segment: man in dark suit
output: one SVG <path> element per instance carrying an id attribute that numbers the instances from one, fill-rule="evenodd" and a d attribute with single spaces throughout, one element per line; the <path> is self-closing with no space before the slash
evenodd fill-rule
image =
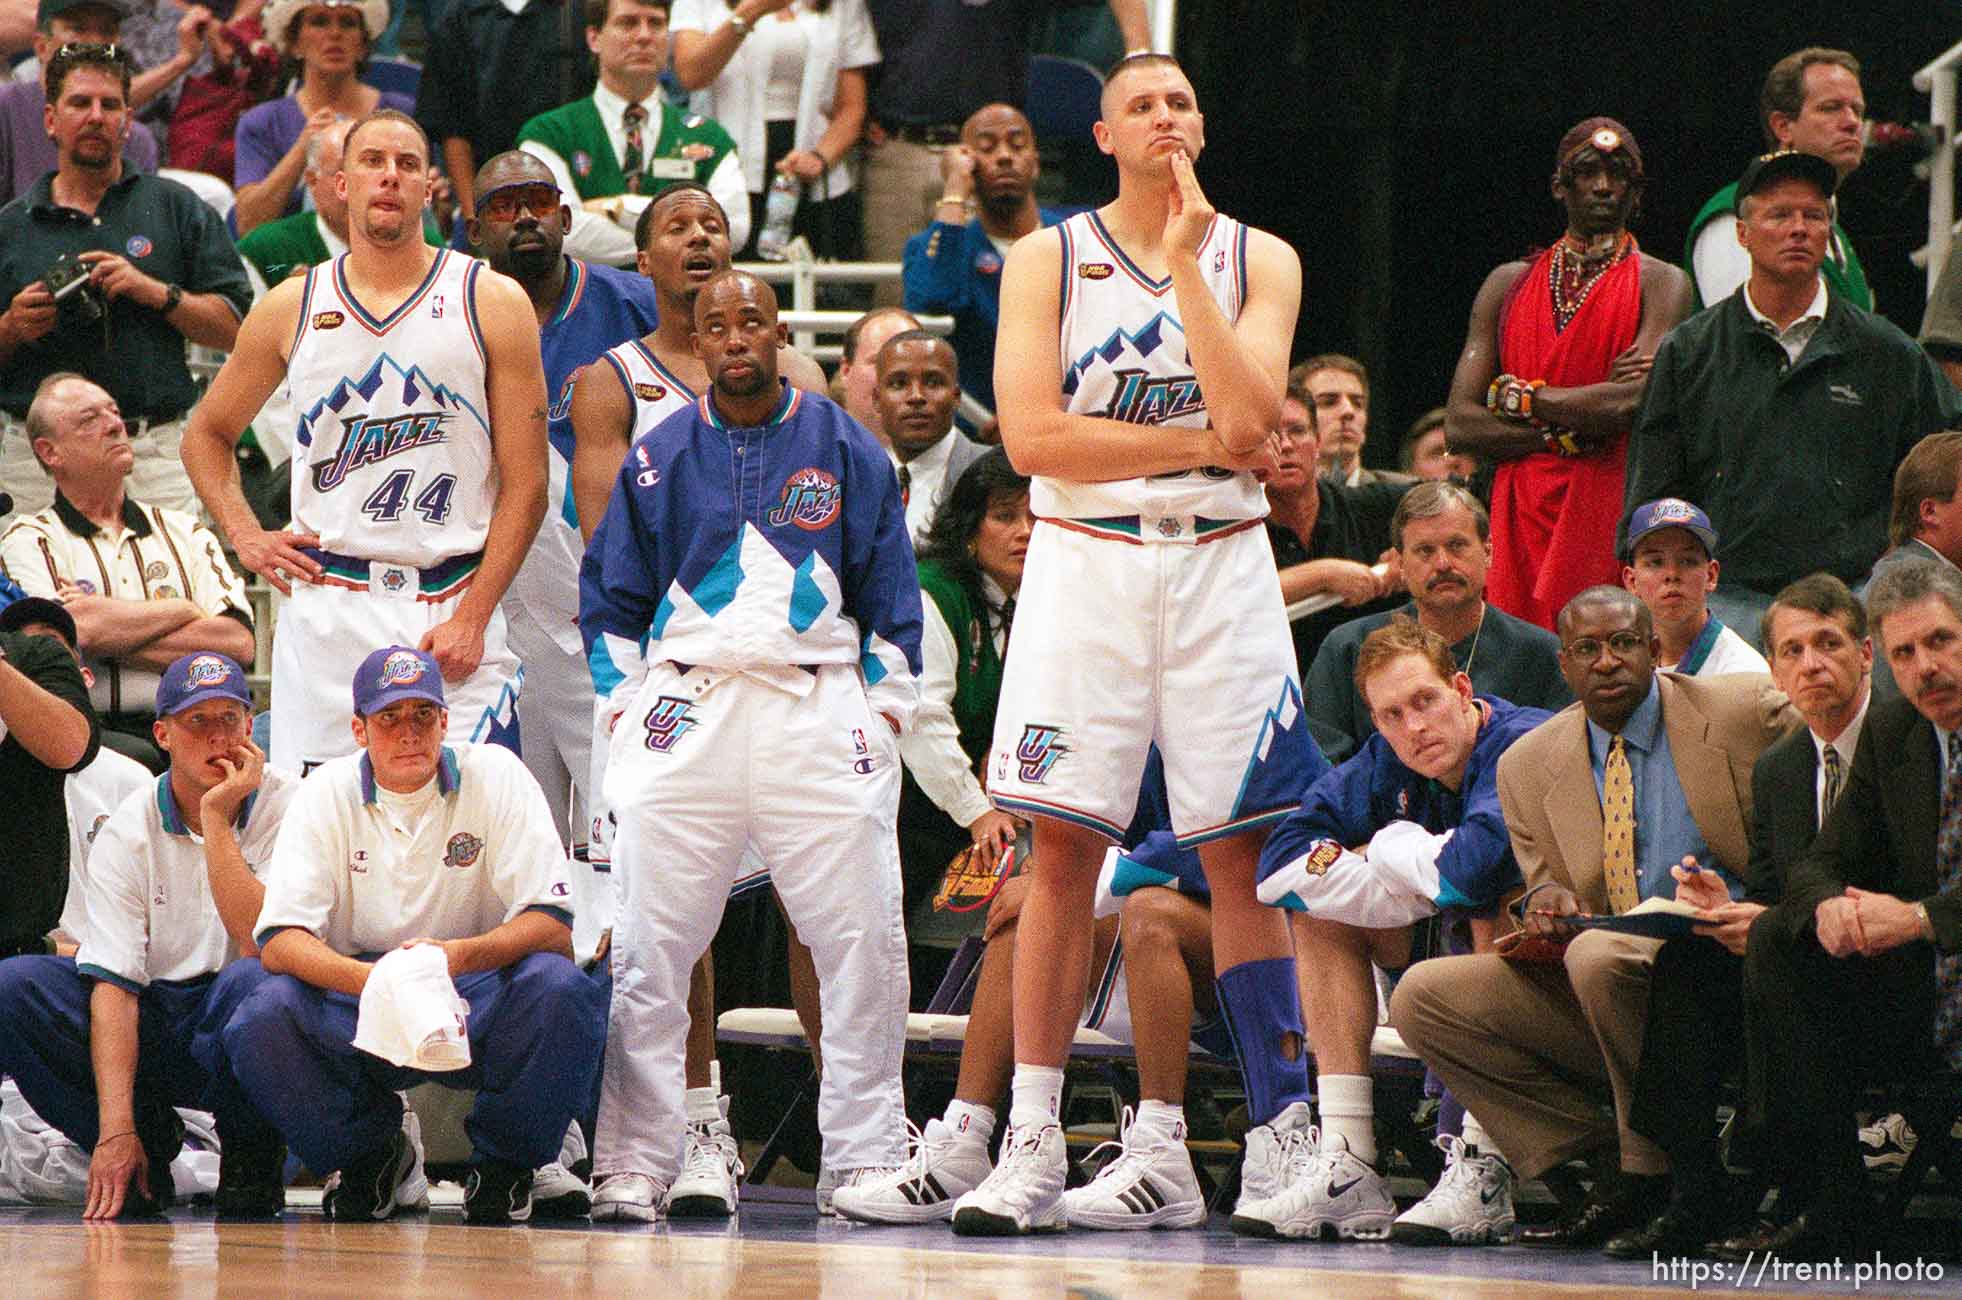
<path id="1" fill-rule="evenodd" d="M 1870 587 L 1891 569 L 1910 562 L 1931 561 L 1955 566 L 1962 557 L 1962 443 L 1962 431 L 1933 432 L 1916 444 L 1895 472 L 1888 530 L 1890 547 L 1875 563 L 1864 585 Z M 1875 662 L 1872 675 L 1873 698 L 1877 701 L 1899 698 L 1901 693 L 1883 656 Z"/>
<path id="2" fill-rule="evenodd" d="M 957 358 L 951 344 L 923 330 L 906 330 L 889 338 L 877 353 L 873 398 L 885 443 L 899 479 L 909 535 L 917 548 L 925 539 L 935 511 L 962 473 L 988 450 L 955 428 L 954 417 L 960 395 Z"/>
<path id="3" fill-rule="evenodd" d="M 1784 899 L 1752 922 L 1745 957 L 1745 995 L 1753 1061 L 1764 1063 L 1752 1085 L 1753 1121 L 1765 1131 L 1765 1149 L 1784 1155 L 1784 1198 L 1804 1209 L 1785 1224 L 1724 1243 L 1720 1255 L 1769 1250 L 1782 1257 L 1850 1255 L 1862 1245 L 1864 1180 L 1853 1118 L 1860 1083 L 1873 1072 L 1910 1075 L 1941 1062 L 1962 1067 L 1962 735 L 1962 581 L 1954 568 L 1930 561 L 1900 565 L 1872 584 L 1867 607 L 1904 698 L 1875 705 L 1867 720 L 1845 789 L 1810 850 L 1787 865 Z"/>
<path id="4" fill-rule="evenodd" d="M 1658 952 L 1652 971 L 1648 1021 L 1630 1109 L 1630 1126 L 1668 1152 L 1672 1176 L 1672 1202 L 1656 1219 L 1609 1240 L 1606 1253 L 1622 1258 L 1699 1254 L 1730 1220 L 1716 1141 L 1715 1102 L 1743 1022 L 1742 993 L 1744 954 L 1751 923 L 1783 894 L 1783 867 L 1810 849 L 1822 819 L 1843 791 L 1867 714 L 1872 653 L 1865 609 L 1840 579 L 1818 572 L 1779 591 L 1761 627 L 1773 678 L 1806 724 L 1764 750 L 1753 769 L 1750 884 L 1736 901 L 1709 872 L 1675 868 L 1676 899 L 1707 909 L 1710 920 L 1695 936 L 1668 941 Z"/>
<path id="5" fill-rule="evenodd" d="M 1654 671 L 1658 640 L 1648 608 L 1622 587 L 1595 586 L 1572 598 L 1557 620 L 1562 666 L 1578 702 L 1515 743 L 1500 761 L 1497 786 L 1537 937 L 1565 939 L 1574 914 L 1625 913 L 1640 900 L 1675 891 L 1670 869 L 1692 853 L 1732 887 L 1748 884 L 1752 764 L 1795 719 L 1767 676 L 1742 674 L 1696 680 Z M 1556 1223 L 1523 1231 L 1524 1244 L 1558 1248 L 1599 1247 L 1611 1236 L 1651 1219 L 1667 1201 L 1667 1155 L 1626 1123 L 1630 1086 L 1642 1040 L 1656 940 L 1591 928 L 1571 938 L 1560 959 L 1540 965 L 1490 954 L 1437 958 L 1413 965 L 1398 985 L 1391 1006 L 1393 1024 L 1492 1138 L 1522 1180 L 1551 1175 L 1571 1159 L 1598 1156 L 1607 1171 L 1584 1204 L 1567 1184 L 1554 1188 L 1568 1208 Z"/>

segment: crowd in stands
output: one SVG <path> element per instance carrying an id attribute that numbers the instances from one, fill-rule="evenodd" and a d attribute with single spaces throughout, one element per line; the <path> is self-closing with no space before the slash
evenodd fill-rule
<path id="1" fill-rule="evenodd" d="M 1274 997 L 1289 1069 L 1313 1055 L 1313 1098 L 1264 1076 L 1215 955 L 1208 870 L 1176 826 L 1156 757 L 1100 880 L 1086 1022 L 1113 1032 L 1126 983 L 1143 1100 L 1096 1179 L 1043 1209 L 1002 1200 L 990 1144 L 1016 1062 L 1011 968 L 1029 885 L 1028 802 L 1002 807 L 990 785 L 1058 755 L 1000 750 L 995 725 L 1040 495 L 996 419 L 1004 274 L 1017 241 L 1078 217 L 1037 201 L 1041 158 L 1023 102 L 1034 6 L 891 0 L 450 0 L 413 11 L 426 55 L 413 91 L 366 76 L 402 24 L 387 0 L 245 0 L 232 9 L 42 0 L 23 71 L 0 91 L 1 787 L 0 1066 L 38 1121 L 0 1126 L 0 1198 L 76 1199 L 99 1217 L 168 1206 L 186 1106 L 215 1114 L 221 1214 L 277 1214 L 287 1148 L 333 1185 L 330 1214 L 379 1219 L 419 1199 L 421 1153 L 396 1091 L 426 1078 L 477 1087 L 470 1217 L 731 1215 L 743 1166 L 714 1054 L 711 937 L 727 896 L 768 883 L 787 924 L 790 984 L 822 1070 L 820 1208 L 871 1222 L 940 1221 L 995 1187 L 983 1229 L 1191 1227 L 1207 1213 L 1183 1140 L 1190 1055 L 1242 1058 L 1250 1104 L 1235 1229 L 1249 1235 L 1605 1248 L 1612 1255 L 1847 1251 L 1869 1239 L 1864 1162 L 1917 1139 L 1862 1087 L 1962 1065 L 1962 257 L 1950 261 L 1917 342 L 1876 314 L 1834 195 L 1862 158 L 1860 64 L 1844 51 L 1803 49 L 1769 71 L 1758 108 L 1766 149 L 1698 213 L 1681 268 L 1642 249 L 1627 228 L 1649 170 L 1627 125 L 1586 116 L 1552 151 L 1565 228 L 1479 285 L 1450 389 L 1373 468 L 1369 369 L 1331 351 L 1289 369 L 1259 477 L 1312 757 L 1259 855 L 1258 900 L 1284 911 L 1296 963 Z M 449 364 L 481 367 L 485 408 L 438 480 L 378 476 L 358 515 L 476 533 L 476 545 L 382 556 L 319 524 L 336 479 L 452 435 L 353 418 L 338 462 L 315 454 L 335 412 L 389 384 L 471 405 L 440 367 L 339 372 L 338 348 L 410 317 Z M 730 268 L 801 237 L 819 257 L 904 262 L 847 332 L 832 376 L 789 345 L 768 287 Z M 1370 1073 L 1382 974 L 1391 1022 L 1443 1092 L 1436 1188 L 1400 1213 L 1383 1180 Z M 924 1009 L 964 939 L 986 938 L 955 1098 L 908 1139 L 898 1076 L 903 1003 Z M 403 1009 L 446 977 L 470 1028 L 393 1049 L 363 1029 L 382 968 Z M 403 227 L 429 277 L 371 315 L 355 273 L 382 225 Z M 1095 216 L 1074 278 L 1148 280 Z M 876 780 L 813 811 L 795 795 L 832 761 Z M 1518 1228 L 1512 1193 L 1539 1178 L 1561 1204 L 1553 1222 Z M 761 589 L 791 616 L 741 624 L 742 664 L 715 659 Z M 1723 1166 L 1714 1115 L 1736 1077 L 1744 1122 Z M 1143 0 L 1108 0 L 1125 49 L 1147 47 Z M 241 569 L 282 593 L 277 631 L 259 626 Z M 247 678 L 272 637 L 271 740 Z M 685 789 L 658 763 L 686 738 L 704 755 Z M 806 731 L 803 700 L 851 714 L 849 727 Z M 233 356 L 206 398 L 190 349 Z M 649 845 L 695 834 L 677 868 Z M 744 717 L 693 711 L 711 687 Z M 355 887 L 389 877 L 386 915 Z"/>

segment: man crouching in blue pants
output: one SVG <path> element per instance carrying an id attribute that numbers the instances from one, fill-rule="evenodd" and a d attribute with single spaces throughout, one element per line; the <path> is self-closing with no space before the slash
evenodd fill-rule
<path id="1" fill-rule="evenodd" d="M 241 961 L 225 977 L 258 981 L 219 1036 L 223 1054 L 251 1101 L 315 1172 L 340 1171 L 322 1203 L 329 1217 L 352 1221 L 388 1219 L 399 1206 L 397 1194 L 414 1161 L 395 1091 L 425 1080 L 478 1091 L 466 1128 L 476 1153 L 464 1203 L 471 1223 L 509 1223 L 530 1218 L 532 1170 L 556 1158 L 567 1123 L 590 1094 L 604 1042 L 607 991 L 571 962 L 570 893 L 563 853 L 543 793 L 516 756 L 493 745 L 443 745 L 447 717 L 440 671 L 430 655 L 398 645 L 370 653 L 355 675 L 353 734 L 364 752 L 323 763 L 301 784 L 278 842 L 256 931 L 264 969 Z M 354 1046 L 361 996 L 382 953 L 426 944 L 441 946 L 457 994 L 467 1003 L 468 1066 L 438 1073 L 393 1064 Z"/>
<path id="2" fill-rule="evenodd" d="M 223 1148 L 217 1210 L 224 1217 L 272 1215 L 283 1206 L 283 1146 L 227 1077 L 194 1061 L 197 1026 L 230 1015 L 237 991 L 217 974 L 228 960 L 251 948 L 251 927 L 283 810 L 298 788 L 299 779 L 268 768 L 249 738 L 252 701 L 242 667 L 222 654 L 199 652 L 180 657 L 164 671 L 156 692 L 155 740 L 170 758 L 169 772 L 123 801 L 98 830 L 81 879 L 88 916 L 76 957 L 21 956 L 0 964 L 0 1073 L 12 1074 L 33 1110 L 91 1154 L 85 1218 L 102 1219 L 161 1213 L 173 1198 L 171 1164 L 184 1140 L 175 1104 L 211 1109 Z"/>

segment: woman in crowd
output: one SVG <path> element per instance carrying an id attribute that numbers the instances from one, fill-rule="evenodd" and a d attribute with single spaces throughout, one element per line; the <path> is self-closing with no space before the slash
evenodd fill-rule
<path id="1" fill-rule="evenodd" d="M 237 229 L 242 236 L 263 223 L 299 211 L 307 145 L 314 134 L 339 122 L 351 122 L 383 106 L 413 113 L 412 97 L 379 91 L 357 79 L 376 37 L 386 28 L 389 18 L 389 0 L 270 0 L 262 15 L 267 37 L 282 56 L 298 66 L 298 82 L 292 93 L 250 109 L 240 118 L 236 133 Z"/>
<path id="2" fill-rule="evenodd" d="M 960 927 L 935 925 L 930 903 L 952 856 L 972 845 L 978 865 L 992 871 L 1017 833 L 1015 819 L 992 809 L 977 776 L 991 742 L 1009 630 L 1033 520 L 1029 505 L 1029 479 L 1014 472 L 1005 453 L 996 447 L 971 465 L 942 500 L 920 552 L 919 571 L 923 599 L 921 706 L 913 729 L 899 741 L 905 772 L 898 823 L 916 1003 L 924 1004 L 937 984 L 945 950 L 958 943 Z"/>
<path id="3" fill-rule="evenodd" d="M 672 12 L 674 71 L 683 86 L 693 92 L 692 109 L 721 123 L 736 141 L 751 201 L 750 245 L 737 253 L 738 260 L 753 258 L 771 179 L 781 173 L 805 186 L 793 233 L 803 234 L 820 256 L 852 261 L 862 257 L 862 205 L 845 162 L 864 130 L 867 100 L 866 69 L 881 59 L 864 0 L 675 0 Z"/>

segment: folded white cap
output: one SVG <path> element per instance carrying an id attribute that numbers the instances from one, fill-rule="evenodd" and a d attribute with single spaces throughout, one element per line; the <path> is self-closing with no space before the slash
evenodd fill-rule
<path id="1" fill-rule="evenodd" d="M 467 1032 L 468 1005 L 457 993 L 447 970 L 447 955 L 440 945 L 426 944 L 390 951 L 376 962 L 362 993 L 353 1045 L 396 1065 L 437 1073 L 465 1068 L 471 1061 Z"/>

